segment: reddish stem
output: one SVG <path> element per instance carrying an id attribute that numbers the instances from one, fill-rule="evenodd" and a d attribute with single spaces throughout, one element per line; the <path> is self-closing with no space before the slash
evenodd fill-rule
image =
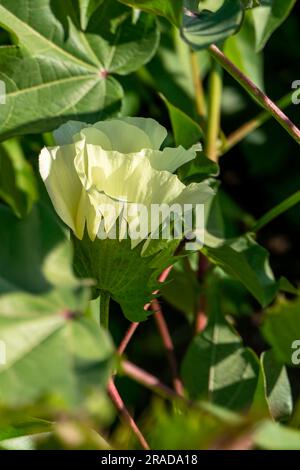
<path id="1" fill-rule="evenodd" d="M 177 393 L 182 396 L 184 395 L 184 389 L 181 381 L 179 376 L 177 363 L 174 346 L 170 333 L 161 308 L 158 301 L 155 297 L 148 306 L 147 304 L 147 308 L 151 307 L 152 311 L 154 312 L 154 316 L 157 326 L 159 332 L 162 339 L 163 344 L 165 348 L 167 357 L 171 370 L 173 381 L 174 388 Z M 170 266 L 163 271 L 159 278 L 159 282 L 162 283 L 166 280 L 173 266 Z M 153 292 L 154 295 L 159 293 L 158 289 L 157 291 Z"/>
<path id="2" fill-rule="evenodd" d="M 124 353 L 130 341 L 136 330 L 139 325 L 139 323 L 135 322 L 133 324 L 132 322 L 118 348 L 118 352 L 121 356 Z"/>
<path id="3" fill-rule="evenodd" d="M 175 354 L 174 345 L 166 322 L 162 312 L 161 308 L 157 299 L 154 299 L 151 304 L 151 308 L 154 313 L 154 317 L 164 345 L 166 352 L 167 357 L 171 370 L 173 381 L 174 388 L 177 393 L 182 396 L 184 395 L 184 390 L 183 385 L 179 376 L 177 363 Z"/>
<path id="4" fill-rule="evenodd" d="M 172 400 L 175 399 L 183 399 L 183 397 L 179 395 L 172 389 L 163 383 L 156 377 L 140 368 L 134 364 L 126 360 L 122 362 L 122 370 L 126 375 L 142 385 L 156 392 L 164 397 Z"/>
<path id="5" fill-rule="evenodd" d="M 108 391 L 109 395 L 115 406 L 118 411 L 123 419 L 128 425 L 133 432 L 137 438 L 140 444 L 144 450 L 151 450 L 146 440 L 132 417 L 126 407 L 114 383 L 113 379 L 110 379 L 108 385 Z"/>
<path id="6" fill-rule="evenodd" d="M 238 82 L 259 105 L 271 114 L 292 137 L 300 145 L 300 130 L 273 101 L 248 78 L 234 63 L 230 61 L 216 45 L 211 45 L 209 48 L 209 52 L 220 65 Z"/>

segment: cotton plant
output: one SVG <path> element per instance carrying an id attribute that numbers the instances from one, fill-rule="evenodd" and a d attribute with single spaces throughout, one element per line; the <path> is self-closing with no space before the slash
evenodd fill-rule
<path id="1" fill-rule="evenodd" d="M 193 160 L 199 148 L 195 146 L 189 149 L 161 147 L 167 135 L 166 129 L 154 120 L 149 118 L 124 117 L 90 124 L 74 121 L 67 122 L 54 132 L 56 147 L 45 147 L 41 152 L 39 160 L 40 173 L 57 214 L 71 230 L 75 253 L 75 270 L 79 276 L 94 279 L 93 297 L 100 296 L 100 316 L 103 324 L 107 324 L 109 297 L 120 303 L 125 316 L 132 321 L 142 321 L 148 316 L 144 305 L 151 300 L 160 272 L 175 261 L 174 254 L 181 240 L 173 225 L 177 224 L 168 216 L 159 218 L 159 224 L 152 225 L 153 207 L 170 207 L 183 208 L 209 204 L 214 195 L 210 180 L 185 186 L 174 172 L 183 165 Z M 189 233 L 182 233 L 183 238 L 204 228 L 198 226 L 193 212 L 190 218 Z M 167 238 L 160 237 L 167 225 L 174 227 Z"/>

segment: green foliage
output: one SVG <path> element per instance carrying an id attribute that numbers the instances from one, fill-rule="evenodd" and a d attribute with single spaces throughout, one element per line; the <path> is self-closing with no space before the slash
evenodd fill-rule
<path id="1" fill-rule="evenodd" d="M 131 240 L 127 238 L 121 241 L 110 239 L 101 240 L 97 238 L 93 243 L 85 232 L 84 239 L 80 241 L 73 237 L 73 242 L 75 250 L 75 270 L 80 277 L 93 279 L 96 283 L 93 287 L 94 297 L 98 297 L 101 291 L 108 292 L 113 299 L 119 303 L 126 317 L 133 322 L 145 320 L 150 312 L 143 308 L 153 297 L 151 293 L 158 288 L 157 278 L 162 271 L 175 261 L 173 255 L 178 245 L 178 240 L 166 241 L 154 254 L 147 256 L 141 256 L 142 242 L 135 248 L 131 250 Z"/>
<path id="2" fill-rule="evenodd" d="M 300 299 L 298 296 L 295 300 L 291 301 L 284 300 L 280 301 L 266 311 L 265 319 L 262 328 L 262 332 L 269 344 L 273 347 L 274 353 L 278 360 L 286 364 L 297 365 L 297 361 L 293 361 L 293 356 L 297 357 L 297 347 L 294 347 L 294 343 L 299 339 L 296 335 L 295 332 L 299 331 L 299 324 L 300 318 L 299 313 L 300 303 Z"/>
<path id="3" fill-rule="evenodd" d="M 85 33 L 80 30 L 71 3 L 46 0 L 39 4 L 32 0 L 23 4 L 1 0 L 0 5 L 0 25 L 16 36 L 19 47 L 1 47 L 0 52 L 0 79 L 6 83 L 6 104 L 1 106 L 1 138 L 23 133 L 48 131 L 59 125 L 62 121 L 81 116 L 83 120 L 98 120 L 119 110 L 123 94 L 121 85 L 111 74 L 127 74 L 137 69 L 151 58 L 157 46 L 159 37 L 155 18 L 142 13 L 135 23 L 132 18 L 131 10 L 112 0 L 108 9 L 108 2 L 100 4 Z M 30 9 L 30 16 L 26 15 Z"/>
<path id="4" fill-rule="evenodd" d="M 291 387 L 288 377 L 286 368 L 277 361 L 272 350 L 268 350 L 262 354 L 261 360 L 262 372 L 264 377 L 264 381 L 266 397 L 271 415 L 276 421 L 281 420 L 287 420 L 291 416 L 293 408 L 293 403 Z"/>
<path id="5" fill-rule="evenodd" d="M 208 236 L 207 243 L 202 251 L 210 260 L 221 268 L 230 275 L 237 279 L 246 287 L 262 306 L 266 306 L 273 300 L 277 290 L 277 285 L 268 262 L 268 252 L 254 241 L 249 234 L 244 236 L 221 243 Z"/>
<path id="6" fill-rule="evenodd" d="M 93 320 L 82 318 L 79 311 L 59 310 L 45 298 L 43 307 L 40 297 L 36 299 L 20 295 L 13 297 L 14 306 L 19 306 L 18 313 L 10 313 L 5 310 L 5 303 L 11 302 L 10 296 L 5 296 L 0 305 L 1 318 L 0 316 L 1 336 L 6 345 L 7 360 L 5 365 L 0 366 L 0 404 L 13 405 L 27 404 L 44 396 L 57 395 L 61 398 L 67 407 L 79 406 L 86 397 L 92 386 L 99 388 L 105 387 L 109 375 L 112 356 L 112 347 L 106 333 L 99 329 Z M 33 311 L 28 312 L 28 301 Z M 41 313 L 44 308 L 49 313 Z"/>
<path id="7" fill-rule="evenodd" d="M 223 41 L 228 37 L 236 33 L 241 26 L 244 16 L 244 10 L 240 1 L 241 0 L 225 0 L 222 6 L 215 13 L 208 10 L 203 10 L 196 16 L 185 15 L 183 23 L 182 32 L 183 37 L 194 49 L 204 49 L 214 43 L 217 43 Z"/>
<path id="8" fill-rule="evenodd" d="M 187 351 L 182 364 L 182 373 L 184 382 L 192 398 L 210 399 L 214 403 L 235 410 L 244 410 L 251 404 L 257 384 L 259 367 L 258 362 L 253 352 L 243 346 L 240 337 L 228 323 L 220 310 L 220 302 L 217 289 L 213 287 L 207 287 L 207 298 L 208 324 L 205 330 L 194 338 Z"/>
<path id="9" fill-rule="evenodd" d="M 0 144 L 0 196 L 13 210 L 15 214 L 19 217 L 25 216 L 31 209 L 38 196 L 37 191 L 37 185 L 34 173 L 32 167 L 26 159 L 20 143 L 16 140 L 10 140 Z"/>
<path id="10" fill-rule="evenodd" d="M 165 1 L 157 0 L 119 0 L 123 3 L 138 9 L 161 16 L 163 16 L 176 26 L 180 26 L 183 8 L 183 0 L 163 0 Z"/>
<path id="11" fill-rule="evenodd" d="M 263 59 L 262 54 L 257 52 L 255 49 L 255 34 L 253 25 L 249 16 L 250 12 L 246 14 L 245 20 L 239 32 L 235 35 L 228 38 L 225 43 L 224 52 L 229 59 L 247 76 L 261 89 L 264 89 L 263 68 Z"/>
<path id="12" fill-rule="evenodd" d="M 203 136 L 203 132 L 199 124 L 192 119 L 180 109 L 173 105 L 168 101 L 164 98 L 163 98 L 167 107 L 169 114 L 174 135 L 175 145 L 182 145 L 186 148 L 188 148 L 200 141 Z"/>
<path id="13" fill-rule="evenodd" d="M 266 43 L 269 39 L 272 34 L 282 23 L 287 17 L 291 11 L 297 0 L 261 0 L 259 8 L 254 9 L 252 13 L 255 30 L 255 44 L 258 51 L 262 50 Z"/>
<path id="14" fill-rule="evenodd" d="M 277 450 L 300 449 L 299 418 L 300 311 L 299 268 L 299 166 L 296 143 L 275 127 L 273 98 L 285 94 L 278 107 L 285 108 L 292 102 L 291 83 L 295 79 L 299 36 L 296 0 L 20 0 L 0 0 L 0 437 L 0 450 L 70 449 L 140 449 L 142 445 L 128 423 L 119 424 L 111 378 L 126 405 L 152 449 L 230 449 L 243 448 Z M 69 120 L 79 132 L 81 121 L 90 123 L 116 115 L 152 117 L 169 129 L 163 147 L 197 145 L 197 157 L 176 171 L 184 184 L 206 181 L 218 194 L 205 205 L 204 247 L 194 252 L 186 252 L 181 241 L 153 241 L 142 256 L 142 243 L 131 250 L 130 240 L 77 240 L 57 219 L 38 174 L 37 157 L 43 145 L 55 145 L 51 131 Z M 109 332 L 99 325 L 100 292 L 111 295 Z M 129 326 L 127 320 L 141 322 L 124 355 L 114 353 Z M 217 101 L 212 79 L 215 59 L 224 70 L 218 85 L 223 94 Z M 69 123 L 55 137 L 61 146 L 73 137 Z M 282 116 L 281 124 L 299 144 L 298 129 Z M 163 283 L 157 282 L 161 272 L 172 264 L 172 269 Z M 290 109 L 292 120 L 299 123 L 299 105 Z M 212 44 L 216 44 L 226 56 L 223 63 Z M 257 101 L 265 111 L 254 118 Z M 256 102 L 248 103 L 241 85 Z M 250 81 L 269 94 L 261 96 Z M 57 184 L 64 189 L 65 181 L 61 174 Z M 226 58 L 244 75 L 245 83 Z M 216 130 L 213 141 L 209 131 L 213 124 Z M 147 303 L 157 297 L 153 309 Z M 216 147 L 215 156 L 207 149 Z"/>

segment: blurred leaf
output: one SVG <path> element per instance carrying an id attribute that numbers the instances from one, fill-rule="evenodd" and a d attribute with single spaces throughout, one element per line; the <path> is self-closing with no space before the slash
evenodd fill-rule
<path id="1" fill-rule="evenodd" d="M 296 429 L 286 427 L 276 423 L 270 421 L 266 421 L 259 425 L 255 432 L 254 437 L 254 441 L 257 447 L 268 450 L 300 450 L 300 431 Z"/>
<path id="2" fill-rule="evenodd" d="M 238 280 L 246 287 L 262 306 L 266 306 L 273 300 L 277 290 L 277 284 L 275 280 L 268 261 L 268 252 L 254 241 L 249 234 L 247 235 L 223 242 L 218 242 L 216 238 L 212 237 L 208 234 L 206 238 L 205 246 L 202 251 L 214 264 L 221 267 L 224 271 Z"/>
<path id="3" fill-rule="evenodd" d="M 0 196 L 13 210 L 18 217 L 23 217 L 30 212 L 33 204 L 37 198 L 37 186 L 34 173 L 30 164 L 26 159 L 18 140 L 10 140 L 0 144 Z"/>
<path id="4" fill-rule="evenodd" d="M 243 4 L 245 8 L 250 9 L 254 8 L 260 5 L 261 1 L 262 0 L 242 0 Z"/>
<path id="5" fill-rule="evenodd" d="M 182 259 L 175 264 L 168 277 L 168 281 L 164 283 L 160 289 L 160 291 L 163 296 L 170 304 L 180 311 L 185 313 L 188 317 L 193 318 L 198 305 L 201 289 L 195 273 L 187 263 L 189 263 L 188 259 Z"/>
<path id="6" fill-rule="evenodd" d="M 183 39 L 195 49 L 203 49 L 208 48 L 211 44 L 223 41 L 228 37 L 236 33 L 241 26 L 244 16 L 244 9 L 240 0 L 225 0 L 222 6 L 217 11 L 213 12 L 207 10 L 203 10 L 198 14 L 192 16 L 185 14 L 183 22 L 182 33 Z"/>
<path id="7" fill-rule="evenodd" d="M 265 338 L 273 348 L 276 358 L 281 362 L 291 365 L 300 365 L 300 297 L 299 297 L 294 300 L 290 301 L 283 299 L 267 310 L 264 322 L 262 328 L 262 332 Z"/>
<path id="8" fill-rule="evenodd" d="M 300 295 L 300 289 L 295 287 L 289 280 L 284 277 L 281 277 L 278 282 L 279 288 L 280 291 L 288 293 L 295 295 Z"/>
<path id="9" fill-rule="evenodd" d="M 0 251 L 0 291 L 24 290 L 33 293 L 49 291 L 53 285 L 66 288 L 80 286 L 79 282 L 75 277 L 72 270 L 72 247 L 60 225 L 56 221 L 52 212 L 43 205 L 37 205 L 28 216 L 21 220 L 15 217 L 8 208 L 0 205 L 0 236 L 1 240 Z"/>
<path id="10" fill-rule="evenodd" d="M 132 7 L 138 9 L 157 15 L 163 16 L 176 26 L 180 26 L 181 22 L 182 15 L 183 9 L 183 0 L 128 0 L 118 0 Z"/>
<path id="11" fill-rule="evenodd" d="M 89 293 L 75 277 L 72 271 L 72 248 L 63 231 L 47 208 L 38 204 L 28 216 L 21 220 L 16 218 L 7 207 L 0 207 L 1 254 L 0 259 L 0 340 L 5 346 L 5 363 L 0 365 L 0 405 L 24 405 L 48 395 L 60 395 L 67 406 L 79 405 L 85 393 L 93 386 L 104 387 L 108 376 L 112 353 L 112 346 L 105 332 L 99 329 L 95 321 L 83 317 L 82 313 L 87 307 Z"/>
<path id="12" fill-rule="evenodd" d="M 85 30 L 88 24 L 89 20 L 92 15 L 98 8 L 104 0 L 78 0 L 79 4 L 80 18 L 81 29 Z"/>
<path id="13" fill-rule="evenodd" d="M 182 374 L 184 382 L 192 398 L 210 399 L 214 403 L 235 410 L 243 410 L 251 404 L 257 384 L 259 367 L 257 359 L 251 350 L 243 347 L 241 339 L 225 319 L 220 310 L 220 301 L 217 288 L 206 288 L 207 297 L 206 301 L 208 312 L 208 324 L 205 330 L 193 339 L 184 358 L 182 366 Z"/>
<path id="14" fill-rule="evenodd" d="M 237 34 L 228 38 L 225 43 L 224 52 L 227 57 L 249 78 L 261 89 L 264 89 L 263 68 L 263 56 L 255 50 L 255 35 L 253 26 L 249 19 L 248 13 L 240 30 Z"/>
<path id="15" fill-rule="evenodd" d="M 175 141 L 176 146 L 182 145 L 183 147 L 188 148 L 200 141 L 201 138 L 203 138 L 203 133 L 198 123 L 196 122 L 181 110 L 169 102 L 166 98 L 162 96 L 168 110 L 174 135 Z"/>
<path id="16" fill-rule="evenodd" d="M 0 76 L 6 85 L 6 103 L 1 106 L 1 139 L 17 134 L 50 130 L 65 120 L 75 117 L 87 120 L 95 120 L 119 111 L 122 97 L 122 87 L 110 74 L 127 74 L 137 69 L 152 57 L 158 44 L 159 34 L 155 18 L 144 13 L 134 22 L 130 9 L 113 0 L 101 4 L 90 22 L 85 34 L 77 27 L 77 21 L 70 3 L 56 0 L 45 0 L 40 4 L 33 0 L 28 0 L 26 8 L 19 3 L 6 0 L 0 0 L 0 25 L 15 35 L 19 41 L 20 49 L 15 47 L 4 47 L 0 49 L 0 70 L 5 70 Z"/>
<path id="17" fill-rule="evenodd" d="M 262 373 L 263 371 L 266 397 L 271 415 L 276 421 L 282 421 L 286 420 L 291 416 L 293 409 L 292 391 L 286 368 L 278 362 L 274 355 L 272 350 L 268 350 L 262 354 L 261 359 Z"/>
<path id="18" fill-rule="evenodd" d="M 107 441 L 95 429 L 97 425 L 96 423 L 91 423 L 78 420 L 78 418 L 74 419 L 72 418 L 53 424 L 53 432 L 37 436 L 38 438 L 35 443 L 35 449 L 40 450 L 49 450 L 53 449 L 60 450 L 109 450 L 111 448 Z"/>
<path id="19" fill-rule="evenodd" d="M 240 424 L 235 415 L 231 414 L 227 411 L 215 406 L 209 405 L 205 407 L 206 403 L 201 403 L 198 410 L 177 405 L 176 410 L 167 408 L 162 402 L 155 402 L 148 416 L 143 431 L 147 437 L 150 444 L 151 448 L 161 450 L 182 450 L 209 449 L 214 448 L 218 441 L 222 441 L 224 436 L 228 437 L 238 432 Z"/>
<path id="20" fill-rule="evenodd" d="M 94 321 L 81 316 L 78 311 L 57 310 L 53 304 L 52 312 L 47 314 L 23 312 L 26 308 L 26 295 L 23 300 L 20 293 L 20 305 L 23 301 L 23 309 L 14 314 L 0 316 L 1 339 L 6 345 L 6 363 L 0 366 L 0 403 L 12 405 L 26 404 L 42 397 L 54 394 L 60 396 L 65 402 L 66 406 L 79 406 L 85 395 L 91 387 L 105 387 L 109 372 L 112 358 L 112 346 L 106 332 L 100 329 Z M 39 298 L 32 298 L 31 303 L 39 302 Z M 9 294 L 5 301 L 9 304 Z M 2 311 L 0 302 L 0 315 Z"/>
<path id="21" fill-rule="evenodd" d="M 260 6 L 252 11 L 253 18 L 255 30 L 255 38 L 256 50 L 258 51 L 262 50 L 271 35 L 282 23 L 288 16 L 296 2 L 296 0 L 261 0 Z"/>
<path id="22" fill-rule="evenodd" d="M 193 119 L 197 120 L 197 115 L 195 103 L 195 93 L 191 70 L 191 63 L 190 48 L 181 38 L 178 30 L 163 23 L 162 28 L 161 42 L 157 53 L 151 61 L 145 68 L 144 79 L 149 85 L 153 87 L 155 93 L 160 92 L 171 103 Z M 207 51 L 201 51 L 197 53 L 202 79 L 204 78 L 210 65 L 209 57 Z"/>

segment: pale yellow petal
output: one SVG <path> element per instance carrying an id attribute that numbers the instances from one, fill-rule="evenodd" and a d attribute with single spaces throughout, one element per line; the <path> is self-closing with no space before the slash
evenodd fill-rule
<path id="1" fill-rule="evenodd" d="M 166 148 L 162 151 L 158 150 L 154 151 L 146 149 L 141 153 L 148 158 L 150 162 L 152 167 L 158 170 L 164 170 L 168 171 L 172 173 L 176 171 L 180 167 L 186 163 L 192 160 L 196 157 L 196 152 L 194 148 L 187 150 L 181 146 L 175 148 Z"/>
<path id="2" fill-rule="evenodd" d="M 78 238 L 82 238 L 84 227 L 84 219 L 78 218 L 78 209 L 80 204 L 83 188 L 74 165 L 75 145 L 67 145 L 62 147 L 44 148 L 39 156 L 39 166 L 41 175 L 51 200 L 56 211 L 61 218 L 74 232 Z"/>
<path id="3" fill-rule="evenodd" d="M 78 133 L 74 136 L 74 142 L 83 140 L 84 139 L 87 144 L 97 145 L 102 147 L 103 149 L 108 150 L 112 150 L 112 144 L 106 134 L 105 134 L 100 130 L 94 127 L 89 127 L 83 129 Z"/>
<path id="4" fill-rule="evenodd" d="M 138 152 L 144 148 L 151 148 L 151 143 L 149 138 L 145 132 L 141 129 L 126 122 L 116 119 L 112 119 L 114 120 L 102 121 L 94 124 L 94 127 L 102 132 L 107 136 L 111 143 L 114 150 L 125 154 L 129 153 Z"/>
<path id="5" fill-rule="evenodd" d="M 167 130 L 162 126 L 158 122 L 151 118 L 135 117 L 123 117 L 119 119 L 137 127 L 142 130 L 146 133 L 149 139 L 151 144 L 150 148 L 158 150 L 167 136 Z"/>

